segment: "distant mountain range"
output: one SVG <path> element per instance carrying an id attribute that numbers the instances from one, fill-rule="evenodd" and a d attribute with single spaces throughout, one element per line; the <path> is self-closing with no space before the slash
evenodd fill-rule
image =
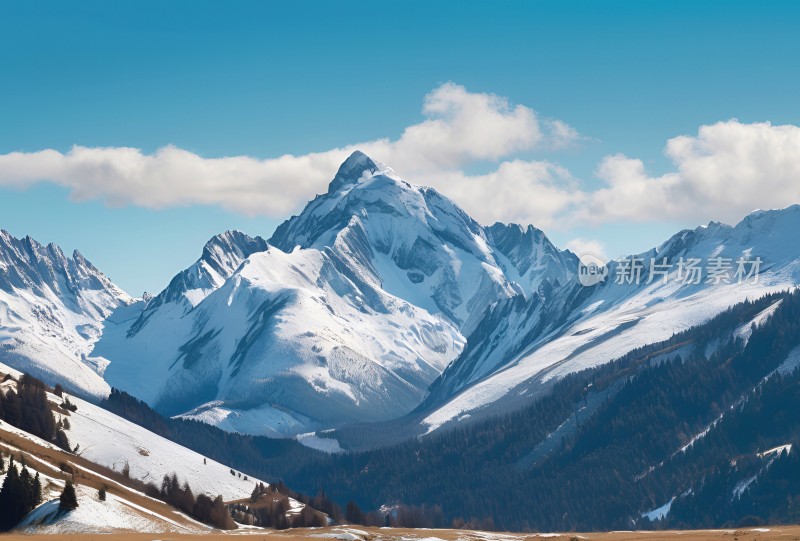
<path id="1" fill-rule="evenodd" d="M 625 263 L 610 262 L 607 280 L 586 288 L 578 281 L 579 256 L 554 246 L 536 227 L 511 224 L 480 225 L 452 201 L 435 190 L 405 182 L 388 167 L 357 151 L 343 163 L 327 189 L 299 213 L 282 224 L 268 241 L 233 230 L 210 239 L 197 263 L 175 275 L 165 290 L 152 298 L 132 299 L 76 252 L 70 260 L 57 247 L 0 233 L 0 362 L 96 399 L 117 387 L 143 400 L 165 415 L 202 420 L 230 431 L 285 437 L 351 425 L 404 427 L 396 435 L 420 435 L 470 419 L 520 409 L 567 374 L 607 363 L 637 348 L 660 341 L 710 319 L 738 302 L 795 286 L 800 280 L 800 207 L 754 212 L 734 227 L 716 223 L 678 233 L 656 248 L 635 257 L 646 267 L 639 282 L 617 284 Z M 739 258 L 760 263 L 757 283 L 732 279 Z M 705 266 L 697 284 L 681 280 L 682 261 L 699 260 Z M 708 268 L 714 260 L 732 266 L 725 279 L 715 284 Z M 669 269 L 648 283 L 649 261 Z"/>

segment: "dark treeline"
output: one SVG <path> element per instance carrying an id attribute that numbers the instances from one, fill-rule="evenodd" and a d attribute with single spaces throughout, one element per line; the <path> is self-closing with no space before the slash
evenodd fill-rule
<path id="1" fill-rule="evenodd" d="M 13 458 L 9 457 L 7 466 L 4 459 L 0 455 L 0 473 L 5 472 L 6 476 L 0 489 L 0 531 L 6 531 L 16 526 L 23 517 L 42 502 L 42 487 L 38 471 L 34 477 L 23 463 L 21 471 L 14 462 Z"/>
<path id="2" fill-rule="evenodd" d="M 57 421 L 48 401 L 46 392 L 49 388 L 41 381 L 24 373 L 17 382 L 16 389 L 8 389 L 5 393 L 0 389 L 0 420 L 59 446 L 63 450 L 71 452 L 70 444 L 61 421 Z"/>
<path id="3" fill-rule="evenodd" d="M 719 523 L 734 523 L 731 519 L 737 517 L 742 526 L 800 522 L 800 409 L 800 372 L 774 375 L 753 391 L 732 415 L 726 415 L 710 433 L 669 464 L 673 470 L 691 469 L 703 482 L 684 497 L 675 501 L 667 521 L 657 526 L 684 527 L 689 524 L 698 527 L 710 527 Z M 762 452 L 761 456 L 751 454 L 754 448 Z"/>
<path id="4" fill-rule="evenodd" d="M 221 497 L 212 498 L 204 494 L 194 495 L 188 483 L 180 483 L 175 473 L 170 476 L 165 474 L 160 488 L 151 483 L 146 484 L 144 491 L 146 495 L 161 500 L 201 522 L 223 530 L 232 530 L 237 528 L 228 511 Z"/>
<path id="5" fill-rule="evenodd" d="M 285 492 L 285 486 L 272 485 L 268 486 L 259 482 L 254 489 L 248 502 L 240 502 L 229 505 L 232 515 L 237 522 L 249 525 L 281 530 L 289 528 L 304 527 L 319 527 L 328 525 L 328 520 L 325 514 L 307 505 L 298 512 L 291 512 L 290 498 Z"/>

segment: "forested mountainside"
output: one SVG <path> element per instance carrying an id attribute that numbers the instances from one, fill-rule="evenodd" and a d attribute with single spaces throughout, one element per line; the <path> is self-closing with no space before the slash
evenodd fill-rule
<path id="1" fill-rule="evenodd" d="M 368 508 L 394 501 L 441 506 L 448 519 L 493 516 L 499 529 L 594 530 L 648 526 L 641 515 L 673 500 L 674 511 L 659 525 L 687 527 L 735 525 L 749 514 L 773 522 L 793 520 L 800 503 L 800 484 L 782 475 L 798 465 L 790 446 L 800 439 L 800 411 L 796 406 L 800 391 L 800 372 L 796 371 L 800 341 L 800 295 L 796 292 L 740 304 L 704 325 L 631 353 L 609 365 L 568 376 L 554 386 L 552 393 L 519 412 L 388 448 L 331 458 L 324 464 L 301 465 L 285 477 L 304 490 L 321 483 L 341 500 L 353 499 Z M 771 308 L 772 314 L 759 328 L 750 322 Z"/>

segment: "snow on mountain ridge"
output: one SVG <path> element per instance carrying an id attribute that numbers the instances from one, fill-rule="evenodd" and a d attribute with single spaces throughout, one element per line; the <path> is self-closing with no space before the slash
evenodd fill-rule
<path id="1" fill-rule="evenodd" d="M 524 286 L 527 291 L 535 291 L 546 297 L 553 289 L 565 284 L 574 277 L 578 266 L 578 257 L 568 250 L 562 251 L 555 247 L 541 230 L 529 224 L 526 229 L 517 224 L 503 224 L 498 222 L 487 228 L 493 246 L 508 258 L 517 273 L 513 279 Z M 504 269 L 508 275 L 510 269 Z"/>
<path id="2" fill-rule="evenodd" d="M 98 351 L 114 360 L 106 375 L 112 385 L 128 390 L 166 413 L 205 420 L 233 430 L 275 435 L 304 432 L 347 420 L 384 419 L 413 408 L 421 399 L 428 384 L 459 351 L 463 340 L 455 329 L 413 305 L 348 278 L 328 253 L 313 249 L 284 252 L 271 246 L 268 250 L 251 255 L 222 287 L 208 295 L 192 312 L 178 318 L 156 313 L 158 324 L 149 324 L 130 340 L 118 335 L 125 330 L 111 330 L 98 345 Z M 164 340 L 165 328 L 171 336 Z"/>
<path id="3" fill-rule="evenodd" d="M 52 383 L 57 380 L 76 392 L 91 396 L 103 396 L 110 389 L 101 376 L 108 361 L 90 355 L 94 343 L 102 333 L 105 319 L 117 308 L 134 301 L 76 250 L 69 259 L 56 244 L 43 245 L 31 238 L 17 239 L 5 231 L 0 231 L 0 361 Z"/>
<path id="4" fill-rule="evenodd" d="M 379 162 L 373 160 L 361 151 L 355 151 L 342 163 L 334 178 L 329 185 L 328 193 L 333 193 L 339 190 L 346 184 L 354 184 L 371 176 L 379 172 L 392 175 L 393 171 L 387 166 Z"/>
<path id="5" fill-rule="evenodd" d="M 608 280 L 591 287 L 583 287 L 574 279 L 554 293 L 555 304 L 541 305 L 536 299 L 506 307 L 500 305 L 489 314 L 470 337 L 463 353 L 434 385 L 425 406 L 428 414 L 423 423 L 423 430 L 434 430 L 464 416 L 487 410 L 507 409 L 532 398 L 553 379 L 578 370 L 608 362 L 638 347 L 667 339 L 673 334 L 702 323 L 734 304 L 769 293 L 795 287 L 800 283 L 800 250 L 795 237 L 800 224 L 800 206 L 794 205 L 783 210 L 762 212 L 748 216 L 735 226 L 716 223 L 677 233 L 657 248 L 634 256 L 648 265 L 650 260 L 672 264 L 666 283 L 659 278 L 648 284 L 647 270 L 643 273 L 641 283 L 618 284 L 615 279 L 619 263 L 610 262 Z M 737 258 L 743 257 L 762 260 L 758 283 L 708 283 L 707 271 L 698 284 L 682 282 L 677 275 L 679 259 L 698 259 L 705 265 L 717 257 L 730 261 L 735 272 Z"/>
<path id="6" fill-rule="evenodd" d="M 200 258 L 192 265 L 175 276 L 164 290 L 156 296 L 146 301 L 144 308 L 134 324 L 130 328 L 129 332 L 132 336 L 141 330 L 155 310 L 165 305 L 172 304 L 174 310 L 185 313 L 201 302 L 208 294 L 221 286 L 242 263 L 245 259 L 254 253 L 266 250 L 269 246 L 261 236 L 251 237 L 237 230 L 230 230 L 213 237 L 205 244 Z"/>

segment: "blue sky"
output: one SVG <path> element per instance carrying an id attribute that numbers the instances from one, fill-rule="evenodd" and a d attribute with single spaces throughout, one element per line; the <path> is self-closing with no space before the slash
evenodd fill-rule
<path id="1" fill-rule="evenodd" d="M 800 126 L 800 77 L 799 4 L 795 2 L 501 2 L 338 2 L 86 2 L 71 4 L 60 2 L 4 2 L 0 7 L 0 155 L 49 149 L 67 154 L 72 147 L 133 147 L 148 155 L 169 144 L 205 158 L 249 156 L 263 161 L 289 153 L 298 156 L 385 138 L 398 140 L 406 128 L 424 122 L 423 99 L 449 81 L 476 95 L 494 94 L 536 112 L 541 121 L 558 119 L 580 134 L 564 148 L 529 145 L 492 158 L 478 157 L 453 166 L 465 175 L 486 175 L 506 160 L 546 161 L 568 170 L 572 188 L 592 194 L 629 170 L 627 162 L 610 162 L 606 176 L 596 174 L 605 157 L 623 154 L 644 164 L 650 183 L 665 175 L 678 186 L 697 186 L 687 173 L 693 156 L 664 157 L 667 140 L 682 135 L 696 138 L 692 144 L 716 152 L 731 133 L 755 134 L 754 123 Z M 0 226 L 14 234 L 78 249 L 131 294 L 160 290 L 177 271 L 194 261 L 210 235 L 233 228 L 268 237 L 282 218 L 277 210 L 260 213 L 225 204 L 174 201 L 152 205 L 137 199 L 112 201 L 90 190 L 76 201 L 74 184 L 15 181 L 13 170 L 0 185 Z M 566 220 L 564 209 L 541 215 L 542 228 L 562 247 L 577 238 L 601 243 L 608 256 L 639 251 L 659 243 L 677 229 L 742 214 L 732 199 L 709 200 L 694 212 L 671 211 L 655 216 L 644 207 L 637 215 L 608 208 L 608 201 L 571 202 L 583 217 Z M 792 204 L 791 178 L 778 178 L 774 197 L 752 206 Z M 697 134 L 700 127 L 732 119 L 739 122 L 708 136 L 712 143 Z M 768 151 L 753 163 L 773 165 Z M 753 138 L 773 137 L 772 129 L 761 129 Z M 426 178 L 408 175 L 411 181 L 428 185 Z M 412 165 L 389 163 L 402 173 Z M 738 180 L 746 187 L 755 184 L 751 177 Z M 603 219 L 586 219 L 600 211 Z"/>

